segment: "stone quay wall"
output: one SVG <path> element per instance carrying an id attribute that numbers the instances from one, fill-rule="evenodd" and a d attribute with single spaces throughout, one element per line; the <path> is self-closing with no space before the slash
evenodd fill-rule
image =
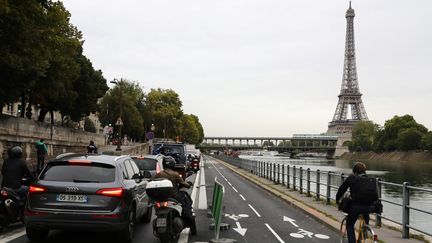
<path id="1" fill-rule="evenodd" d="M 15 117 L 4 115 L 0 115 L 0 163 L 7 155 L 7 149 L 13 146 L 20 145 L 23 149 L 24 153 L 23 158 L 27 160 L 36 161 L 36 150 L 34 145 L 39 139 L 43 138 L 48 148 L 48 155 L 47 159 L 57 156 L 59 154 L 67 152 L 86 152 L 86 147 L 92 139 L 99 147 L 105 143 L 105 138 L 103 134 L 92 133 L 74 129 L 57 126 L 24 118 Z"/>

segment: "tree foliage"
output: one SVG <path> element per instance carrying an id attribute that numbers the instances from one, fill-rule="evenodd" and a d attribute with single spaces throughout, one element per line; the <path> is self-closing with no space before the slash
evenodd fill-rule
<path id="1" fill-rule="evenodd" d="M 427 150 L 429 135 L 428 130 L 424 125 L 417 123 L 411 115 L 406 115 L 402 116 L 395 116 L 391 119 L 386 121 L 383 128 L 369 121 L 363 121 L 358 123 L 353 129 L 352 141 L 349 147 L 351 151 L 369 151 L 373 150 L 378 152 L 389 151 L 405 151 L 423 149 Z"/>
<path id="2" fill-rule="evenodd" d="M 114 126 L 117 120 L 120 116 L 120 102 L 122 109 L 122 122 L 123 120 L 122 134 L 127 134 L 131 138 L 138 140 L 143 138 L 144 132 L 144 126 L 143 117 L 140 111 L 140 109 L 144 101 L 144 93 L 138 83 L 122 79 L 117 83 L 119 84 L 110 89 L 102 99 L 99 106 L 99 118 L 103 126 L 112 124 L 111 125 L 115 127 L 114 133 L 119 133 L 119 126 Z"/>
<path id="3" fill-rule="evenodd" d="M 0 105 L 11 102 L 15 102 L 20 98 L 22 105 L 22 117 L 27 110 L 27 117 L 31 118 L 31 105 L 37 105 L 41 109 L 37 120 L 43 121 L 45 116 L 48 112 L 59 111 L 65 116 L 77 122 L 90 113 L 96 111 L 97 99 L 102 96 L 108 88 L 100 70 L 96 71 L 89 60 L 82 53 L 82 33 L 70 23 L 70 14 L 61 2 L 48 0 L 41 1 L 35 0 L 22 0 L 18 1 L 2 0 L 0 6 L 0 66 Z"/>
<path id="4" fill-rule="evenodd" d="M 431 153 L 432 153 L 432 131 L 430 131 L 423 137 L 422 142 L 422 148 L 423 148 Z"/>

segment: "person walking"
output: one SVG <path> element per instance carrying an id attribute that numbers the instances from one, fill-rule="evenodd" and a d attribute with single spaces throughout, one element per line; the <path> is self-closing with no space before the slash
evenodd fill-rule
<path id="1" fill-rule="evenodd" d="M 48 150 L 46 144 L 44 143 L 44 139 L 39 139 L 41 140 L 37 141 L 35 145 L 37 154 L 37 166 L 36 170 L 38 174 L 39 173 L 42 171 L 44 165 L 45 155 L 47 154 Z"/>
<path id="2" fill-rule="evenodd" d="M 339 188 L 336 197 L 336 202 L 339 204 L 343 196 L 349 187 L 350 193 L 351 201 L 349 206 L 346 212 L 348 215 L 346 226 L 347 227 L 348 243 L 356 243 L 354 226 L 360 214 L 362 215 L 367 225 L 369 222 L 369 214 L 373 212 L 373 208 L 374 202 L 378 200 L 378 196 L 376 182 L 375 178 L 369 178 L 366 173 L 366 164 L 358 162 L 353 166 L 352 173 L 342 184 Z"/>

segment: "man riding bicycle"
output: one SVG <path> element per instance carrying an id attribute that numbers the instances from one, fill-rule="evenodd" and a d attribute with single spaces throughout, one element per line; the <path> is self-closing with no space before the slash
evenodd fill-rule
<path id="1" fill-rule="evenodd" d="M 336 202 L 340 204 L 340 200 L 349 187 L 350 191 L 350 195 L 352 200 L 348 209 L 346 213 L 348 214 L 346 226 L 348 238 L 348 243 L 356 243 L 354 227 L 357 218 L 362 215 L 367 225 L 369 222 L 369 215 L 373 210 L 373 204 L 378 198 L 376 183 L 375 179 L 369 178 L 366 174 L 366 164 L 357 161 L 353 168 L 353 172 L 342 184 L 339 188 L 336 197 Z"/>

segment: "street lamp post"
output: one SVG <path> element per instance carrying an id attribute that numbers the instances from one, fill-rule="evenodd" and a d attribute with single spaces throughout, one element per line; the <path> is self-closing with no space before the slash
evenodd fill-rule
<path id="1" fill-rule="evenodd" d="M 115 80 L 109 82 L 115 84 L 119 87 L 119 94 L 120 92 L 119 99 L 119 117 L 116 123 L 116 124 L 119 128 L 119 136 L 118 138 L 116 151 L 121 151 L 122 131 L 123 122 L 122 121 L 122 84 L 121 86 L 122 80 L 113 79 Z"/>

